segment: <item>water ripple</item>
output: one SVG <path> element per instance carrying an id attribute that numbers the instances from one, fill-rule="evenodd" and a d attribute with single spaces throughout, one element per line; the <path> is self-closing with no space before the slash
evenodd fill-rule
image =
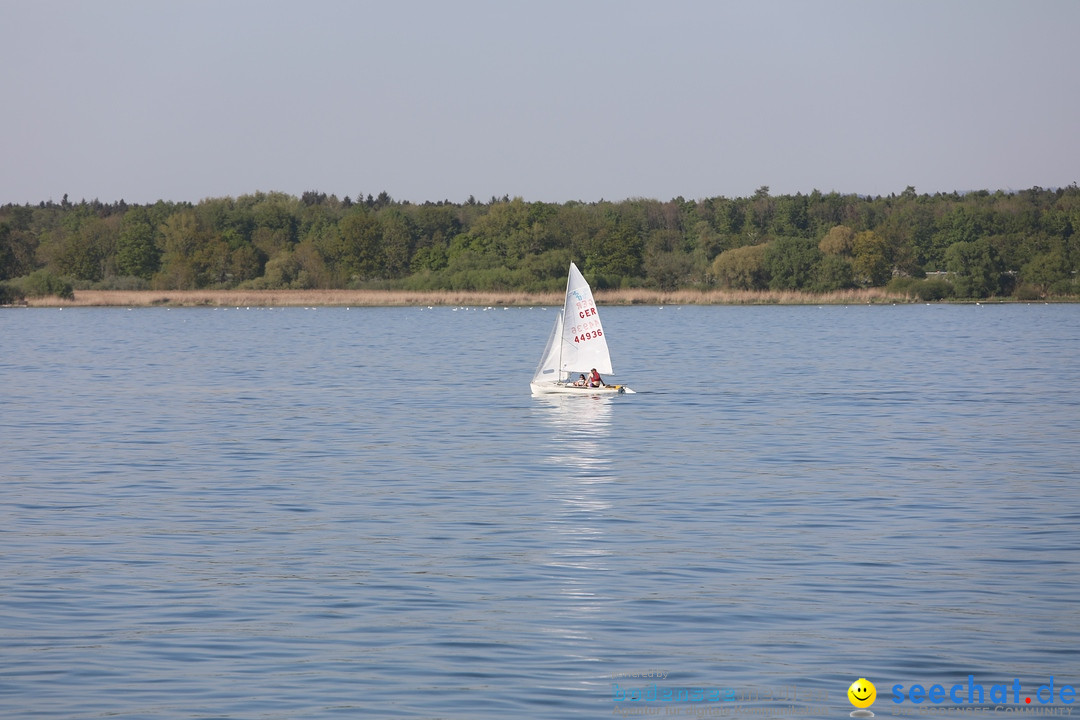
<path id="1" fill-rule="evenodd" d="M 891 308 L 687 308 L 662 314 L 665 332 L 656 334 L 657 308 L 610 308 L 605 318 L 616 363 L 638 395 L 613 398 L 530 398 L 525 384 L 551 324 L 541 308 L 492 313 L 404 308 L 363 310 L 3 311 L 0 320 L 7 352 L 0 362 L 0 583 L 0 715 L 67 718 L 590 717 L 613 714 L 613 675 L 664 669 L 668 684 L 738 688 L 747 709 L 776 710 L 761 689 L 799 685 L 827 696 L 800 716 L 836 718 L 851 710 L 843 692 L 856 677 L 907 684 L 930 681 L 1071 681 L 1078 633 L 1073 617 L 1080 557 L 1080 367 L 1080 313 L 1071 306 L 981 308 L 922 306 Z"/>

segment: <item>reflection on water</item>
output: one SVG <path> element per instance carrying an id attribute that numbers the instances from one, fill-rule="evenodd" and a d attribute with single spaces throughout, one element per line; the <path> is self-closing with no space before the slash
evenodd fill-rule
<path id="1" fill-rule="evenodd" d="M 548 527 L 551 533 L 550 549 L 544 565 L 557 575 L 559 593 L 565 600 L 570 626 L 563 629 L 564 637 L 586 640 L 590 637 L 587 622 L 604 608 L 610 598 L 604 589 L 603 579 L 611 569 L 608 561 L 612 551 L 606 541 L 604 527 L 611 507 L 609 486 L 613 481 L 610 439 L 614 397 L 537 396 L 535 407 L 542 417 L 544 425 L 551 427 L 553 451 L 546 460 L 559 471 L 551 473 L 547 486 L 552 507 L 559 509 L 549 517 Z"/>
<path id="2" fill-rule="evenodd" d="M 536 396 L 536 407 L 544 422 L 553 428 L 552 441 L 556 449 L 549 458 L 555 465 L 566 465 L 576 470 L 575 477 L 598 482 L 610 481 L 611 453 L 607 444 L 610 439 L 613 403 L 616 399 L 612 397 L 585 397 L 566 395 Z"/>

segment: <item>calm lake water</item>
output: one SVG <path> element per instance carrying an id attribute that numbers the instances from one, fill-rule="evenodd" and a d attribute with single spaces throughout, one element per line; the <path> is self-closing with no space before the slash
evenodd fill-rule
<path id="1" fill-rule="evenodd" d="M 532 398 L 527 385 L 554 320 L 554 309 L 7 309 L 0 318 L 0 718 L 565 718 L 641 712 L 689 716 L 844 718 L 852 709 L 846 688 L 862 676 L 877 684 L 879 717 L 914 707 L 892 702 L 892 686 L 969 684 L 1022 683 L 1017 710 L 1042 709 L 1035 690 L 1054 678 L 1058 711 L 1062 685 L 1080 686 L 1080 305 L 602 308 L 617 377 L 639 392 L 612 398 Z M 664 702 L 650 692 L 701 687 L 720 695 L 700 702 Z"/>

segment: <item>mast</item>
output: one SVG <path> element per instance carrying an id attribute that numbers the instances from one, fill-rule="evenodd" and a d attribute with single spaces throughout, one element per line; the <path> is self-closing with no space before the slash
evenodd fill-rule
<path id="1" fill-rule="evenodd" d="M 562 365 L 562 358 L 564 342 L 561 329 L 558 340 L 559 348 L 558 362 L 556 366 L 557 370 L 557 381 L 562 382 L 566 379 L 562 377 L 563 370 Z M 572 270 L 574 266 L 572 261 L 571 268 L 568 272 L 566 290 L 564 294 L 564 304 L 560 312 L 562 316 L 563 324 L 566 320 L 566 311 L 570 289 L 570 284 L 572 276 Z"/>

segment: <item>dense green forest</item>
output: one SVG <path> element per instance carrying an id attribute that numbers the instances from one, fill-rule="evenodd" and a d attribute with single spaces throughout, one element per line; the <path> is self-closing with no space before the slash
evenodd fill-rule
<path id="1" fill-rule="evenodd" d="M 1011 296 L 1027 299 L 1080 295 L 1080 190 L 1075 183 L 1064 189 L 923 194 L 910 187 L 898 195 L 870 197 L 817 192 L 773 196 L 765 186 L 749 198 L 656 201 L 649 199 L 552 204 L 505 197 L 484 202 L 401 202 L 384 193 L 351 199 L 310 191 L 298 197 L 276 192 L 147 205 L 86 201 L 0 206 L 0 284 L 6 299 L 39 294 L 70 294 L 73 289 L 384 288 L 406 290 L 559 291 L 570 260 L 576 261 L 596 287 L 806 290 L 815 293 L 855 287 L 889 286 L 923 299 Z"/>

